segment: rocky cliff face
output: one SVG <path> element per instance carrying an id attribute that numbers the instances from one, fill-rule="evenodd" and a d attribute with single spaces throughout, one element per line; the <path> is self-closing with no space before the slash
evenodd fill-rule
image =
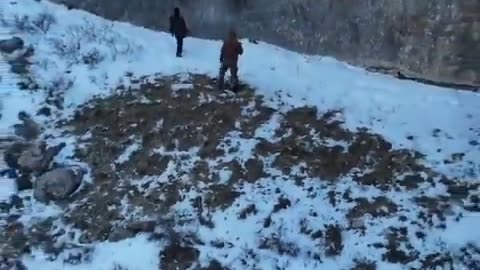
<path id="1" fill-rule="evenodd" d="M 156 29 L 166 30 L 168 22 L 168 16 L 175 4 L 181 7 L 193 34 L 200 37 L 221 38 L 230 27 L 235 27 L 241 36 L 262 40 L 299 51 L 314 54 L 330 55 L 357 65 L 398 70 L 408 76 L 429 80 L 436 82 L 480 86 L 480 0 L 365 0 L 361 1 L 341 0 L 167 0 L 160 1 L 150 0 L 127 0 L 55 0 L 59 2 L 66 2 L 74 7 L 84 9 L 109 19 L 129 21 L 136 24 Z"/>

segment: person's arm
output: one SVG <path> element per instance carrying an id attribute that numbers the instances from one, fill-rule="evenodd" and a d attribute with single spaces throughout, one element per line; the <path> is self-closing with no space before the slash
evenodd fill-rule
<path id="1" fill-rule="evenodd" d="M 169 17 L 169 25 L 170 23 L 169 28 L 169 30 L 172 35 L 174 35 L 174 34 L 173 30 L 174 31 L 173 27 L 174 21 L 173 22 L 173 17 L 171 17 L 173 16 Z"/>
<path id="2" fill-rule="evenodd" d="M 243 47 L 241 42 L 238 42 L 238 54 L 241 55 L 243 54 Z"/>

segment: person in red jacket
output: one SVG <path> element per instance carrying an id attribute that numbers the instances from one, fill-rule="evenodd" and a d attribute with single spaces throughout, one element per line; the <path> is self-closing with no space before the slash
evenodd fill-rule
<path id="1" fill-rule="evenodd" d="M 224 81 L 225 73 L 230 69 L 231 79 L 231 86 L 234 91 L 238 90 L 238 78 L 237 74 L 238 70 L 238 60 L 239 56 L 243 54 L 243 48 L 241 42 L 238 41 L 236 33 L 232 30 L 229 34 L 229 37 L 224 41 L 221 49 L 220 58 L 221 65 L 219 74 L 218 83 L 218 88 L 223 91 L 224 85 Z"/>

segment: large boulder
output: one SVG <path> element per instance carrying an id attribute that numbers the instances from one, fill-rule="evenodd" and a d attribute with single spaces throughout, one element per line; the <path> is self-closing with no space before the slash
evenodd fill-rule
<path id="1" fill-rule="evenodd" d="M 25 139 L 28 141 L 32 140 L 37 139 L 41 132 L 41 129 L 39 125 L 34 121 L 30 115 L 23 111 L 18 114 L 18 119 L 23 123 L 19 124 L 15 124 L 14 126 L 14 130 L 15 134 L 16 135 Z"/>
<path id="2" fill-rule="evenodd" d="M 58 168 L 50 171 L 42 175 L 35 180 L 34 185 L 34 195 L 35 199 L 41 202 L 46 202 L 53 201 L 62 200 L 67 198 L 78 189 L 82 182 L 83 176 L 83 171 L 78 168 L 70 168 Z"/>
<path id="3" fill-rule="evenodd" d="M 13 38 L 2 40 L 0 40 L 0 52 L 6 53 L 10 54 L 17 50 L 20 50 L 24 48 L 24 42 L 21 38 L 17 37 L 11 37 Z"/>
<path id="4" fill-rule="evenodd" d="M 19 165 L 18 164 L 18 160 L 24 151 L 29 148 L 33 144 L 22 142 L 16 142 L 12 144 L 5 150 L 4 154 L 4 158 L 5 164 L 9 167 L 14 169 L 18 169 Z"/>
<path id="5" fill-rule="evenodd" d="M 32 173 L 38 175 L 48 170 L 50 164 L 55 156 L 65 147 L 64 143 L 53 147 L 47 148 L 45 143 L 35 142 L 17 142 L 12 145 L 5 151 L 4 158 L 5 163 L 11 168 L 15 169 L 25 174 L 29 174 Z"/>
<path id="6" fill-rule="evenodd" d="M 18 166 L 18 170 L 25 173 L 29 173 L 42 172 L 48 169 L 51 160 L 47 159 L 45 155 L 45 145 L 38 143 L 33 143 L 28 146 L 24 151 L 22 151 L 17 161 Z"/>

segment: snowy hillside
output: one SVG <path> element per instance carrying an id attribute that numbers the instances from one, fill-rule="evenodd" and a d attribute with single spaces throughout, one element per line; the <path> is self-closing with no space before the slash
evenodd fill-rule
<path id="1" fill-rule="evenodd" d="M 478 93 L 429 86 L 368 72 L 327 57 L 303 55 L 260 42 L 255 44 L 243 39 L 245 53 L 240 60 L 239 78 L 249 86 L 237 95 L 217 92 L 212 78 L 218 74 L 220 42 L 186 38 L 184 58 L 175 58 L 175 41 L 168 33 L 159 33 L 124 23 L 110 22 L 82 11 L 72 10 L 45 1 L 18 0 L 2 5 L 0 30 L 4 40 L 16 35 L 35 51 L 19 69 L 12 54 L 2 54 L 0 90 L 0 152 L 6 153 L 23 110 L 41 127 L 41 135 L 33 141 L 43 141 L 53 148 L 65 143 L 47 165 L 49 171 L 57 167 L 74 166 L 85 171 L 80 187 L 63 200 L 41 202 L 31 188 L 19 188 L 19 178 L 0 177 L 0 269 L 56 270 L 251 269 L 480 269 L 480 99 Z M 22 175 L 38 186 L 43 172 Z M 9 162 L 0 162 L 0 171 L 7 168 Z"/>

